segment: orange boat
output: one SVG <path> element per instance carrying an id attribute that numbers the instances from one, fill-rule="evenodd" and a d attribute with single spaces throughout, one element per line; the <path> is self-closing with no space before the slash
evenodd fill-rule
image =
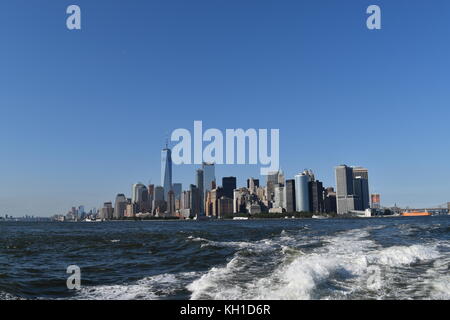
<path id="1" fill-rule="evenodd" d="M 405 212 L 401 213 L 401 216 L 411 217 L 424 216 L 430 216 L 433 214 L 426 211 L 423 212 Z"/>

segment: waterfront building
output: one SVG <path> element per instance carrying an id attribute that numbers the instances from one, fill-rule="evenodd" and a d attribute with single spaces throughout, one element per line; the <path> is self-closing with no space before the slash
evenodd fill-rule
<path id="1" fill-rule="evenodd" d="M 148 193 L 149 212 L 152 212 L 153 207 L 154 193 L 154 184 L 149 184 L 147 189 Z"/>
<path id="2" fill-rule="evenodd" d="M 337 214 L 345 214 L 351 211 L 356 210 L 359 199 L 357 197 L 354 193 L 353 170 L 352 168 L 345 165 L 340 165 L 335 168 L 336 184 L 337 206 Z"/>
<path id="3" fill-rule="evenodd" d="M 148 189 L 141 183 L 137 183 L 132 185 L 132 203 L 135 204 L 139 205 L 142 203 L 143 199 L 143 192 Z"/>
<path id="4" fill-rule="evenodd" d="M 236 188 L 236 183 L 237 185 L 236 178 L 237 177 L 223 177 L 222 180 L 223 195 L 228 198 L 231 199 L 233 198 L 233 192 Z"/>
<path id="5" fill-rule="evenodd" d="M 101 215 L 100 213 L 101 219 L 105 220 L 109 220 L 113 218 L 113 207 L 111 202 L 105 202 L 102 208 L 101 209 Z"/>
<path id="6" fill-rule="evenodd" d="M 131 203 L 127 203 L 126 206 L 125 217 L 131 218 L 134 217 L 135 213 L 134 209 L 134 205 Z"/>
<path id="7" fill-rule="evenodd" d="M 180 183 L 173 183 L 173 190 L 175 198 L 175 200 L 179 200 L 181 199 L 182 189 L 182 184 Z"/>
<path id="8" fill-rule="evenodd" d="M 332 187 L 329 187 L 325 189 L 324 194 L 324 211 L 327 213 L 337 213 L 337 206 L 336 197 L 336 193 Z"/>
<path id="9" fill-rule="evenodd" d="M 295 198 L 296 200 L 295 185 L 295 179 L 286 180 L 286 181 L 284 189 L 284 207 L 287 213 L 292 213 L 296 211 L 296 203 Z"/>
<path id="10" fill-rule="evenodd" d="M 144 213 L 145 212 L 150 212 L 151 210 L 151 203 L 149 200 L 149 195 L 148 190 L 146 186 L 145 185 L 143 189 L 142 187 L 141 203 L 140 201 L 139 206 L 140 212 Z"/>
<path id="11" fill-rule="evenodd" d="M 167 194 L 167 212 L 169 215 L 173 215 L 175 212 L 175 194 L 173 190 L 170 190 Z"/>
<path id="12" fill-rule="evenodd" d="M 280 176 L 284 174 L 280 171 L 272 171 L 274 172 L 269 172 L 267 176 L 266 177 L 266 196 L 268 201 L 273 201 L 274 195 L 274 191 L 275 185 L 280 183 L 279 181 L 283 179 L 285 179 Z"/>
<path id="13" fill-rule="evenodd" d="M 156 186 L 154 189 L 154 194 L 153 198 L 152 211 L 155 212 L 165 212 L 166 207 L 166 203 L 164 199 L 164 187 L 160 186 Z"/>
<path id="14" fill-rule="evenodd" d="M 280 184 L 276 184 L 274 190 L 274 197 L 273 208 L 284 208 L 285 206 L 285 200 L 284 196 L 285 196 L 284 192 L 285 187 L 284 186 Z"/>
<path id="15" fill-rule="evenodd" d="M 248 179 L 247 180 L 247 188 L 252 194 L 256 192 L 256 189 L 260 186 L 259 181 L 259 179 L 250 178 Z"/>
<path id="16" fill-rule="evenodd" d="M 316 213 L 320 213 L 324 212 L 324 190 L 322 182 L 321 183 L 319 180 L 309 181 L 309 188 L 310 208 L 311 212 Z"/>
<path id="17" fill-rule="evenodd" d="M 187 190 L 182 192 L 181 203 L 181 208 L 179 209 L 183 210 L 186 209 L 190 209 L 191 207 L 190 203 L 191 199 L 191 195 L 190 190 Z"/>
<path id="18" fill-rule="evenodd" d="M 261 201 L 268 202 L 267 189 L 267 187 L 257 187 L 255 193 L 257 198 L 261 200 Z"/>
<path id="19" fill-rule="evenodd" d="M 166 148 L 163 149 L 161 153 L 161 185 L 164 189 L 164 200 L 167 200 L 167 195 L 170 190 L 172 190 L 172 167 L 171 148 L 170 150 L 166 144 Z"/>
<path id="20" fill-rule="evenodd" d="M 215 165 L 216 164 L 212 163 L 203 162 L 202 166 L 203 176 L 203 193 L 206 195 L 207 192 L 215 188 L 216 177 L 215 176 Z"/>
<path id="21" fill-rule="evenodd" d="M 126 208 L 127 204 L 127 199 L 124 194 L 117 194 L 115 201 L 114 210 L 114 214 L 113 212 L 114 219 L 120 219 L 124 217 L 125 215 Z"/>
<path id="22" fill-rule="evenodd" d="M 380 194 L 372 194 L 371 197 L 371 208 L 376 209 L 380 209 L 381 207 Z"/>
<path id="23" fill-rule="evenodd" d="M 189 203 L 191 216 L 200 215 L 204 214 L 203 213 L 200 208 L 201 208 L 201 202 L 202 196 L 200 192 L 200 189 L 195 185 L 191 184 L 190 186 L 189 195 L 190 196 Z"/>
<path id="24" fill-rule="evenodd" d="M 296 204 L 296 211 L 299 212 L 310 212 L 309 190 L 309 186 L 310 176 L 307 171 L 303 171 L 305 172 L 299 174 L 295 176 L 295 182 Z"/>
<path id="25" fill-rule="evenodd" d="M 246 209 L 246 200 L 247 198 L 250 194 L 248 189 L 246 188 L 238 188 L 240 189 L 235 189 L 233 192 L 233 213 L 245 213 Z"/>
<path id="26" fill-rule="evenodd" d="M 223 196 L 217 201 L 217 217 L 220 218 L 224 217 L 226 215 L 233 214 L 233 199 Z"/>
<path id="27" fill-rule="evenodd" d="M 357 199 L 356 210 L 363 211 L 370 208 L 370 201 L 368 169 L 361 167 L 353 167 L 352 169 L 353 173 L 354 193 Z"/>
<path id="28" fill-rule="evenodd" d="M 218 187 L 213 189 L 207 193 L 207 199 L 205 208 L 205 212 L 207 216 L 210 216 L 217 217 L 218 213 L 218 201 L 223 195 L 223 188 Z"/>
<path id="29" fill-rule="evenodd" d="M 205 201 L 204 190 L 204 173 L 203 169 L 197 169 L 196 172 L 196 187 L 198 188 L 199 196 L 199 209 L 198 207 L 199 214 L 204 214 L 204 205 Z"/>

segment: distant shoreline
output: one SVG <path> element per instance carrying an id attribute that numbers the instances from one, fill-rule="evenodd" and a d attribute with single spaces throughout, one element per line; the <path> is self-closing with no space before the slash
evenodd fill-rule
<path id="1" fill-rule="evenodd" d="M 381 218 L 424 218 L 435 217 L 450 216 L 450 215 L 441 214 L 443 215 L 435 215 L 423 217 L 405 217 L 398 215 L 372 216 L 373 217 L 350 216 L 347 215 L 343 216 L 334 216 L 328 217 L 324 216 L 310 217 L 294 217 L 290 216 L 282 217 L 250 217 L 241 219 L 225 218 L 220 218 L 190 219 L 164 218 L 138 219 L 109 220 L 101 221 L 59 221 L 45 220 L 31 221 L 27 220 L 23 221 L 19 220 L 0 220 L 0 223 L 17 222 L 49 223 L 88 223 L 128 222 L 206 222 L 229 221 L 236 221 L 240 222 L 244 221 L 269 220 L 271 221 L 278 220 L 282 221 L 287 220 L 339 220 L 358 219 Z"/>

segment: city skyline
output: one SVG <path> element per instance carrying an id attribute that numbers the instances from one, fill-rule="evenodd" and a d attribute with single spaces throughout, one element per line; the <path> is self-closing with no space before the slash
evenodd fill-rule
<path id="1" fill-rule="evenodd" d="M 368 3 L 357 1 L 286 1 L 276 7 L 272 1 L 261 0 L 256 8 L 252 3 L 235 1 L 212 3 L 208 1 L 153 1 L 135 5 L 122 1 L 77 1 L 84 13 L 82 31 L 69 31 L 65 26 L 67 3 L 48 1 L 30 4 L 28 0 L 0 3 L 0 36 L 8 44 L 0 54 L 0 86 L 5 89 L 0 96 L 0 137 L 3 153 L 0 159 L 0 215 L 29 215 L 50 216 L 82 203 L 88 208 L 101 206 L 104 200 L 114 203 L 117 193 L 130 193 L 131 185 L 137 182 L 158 184 L 161 159 L 154 153 L 164 147 L 164 139 L 171 129 L 189 127 L 194 120 L 201 120 L 209 128 L 280 128 L 280 164 L 287 177 L 293 177 L 307 167 L 318 173 L 325 187 L 334 185 L 334 166 L 344 163 L 350 166 L 363 165 L 371 170 L 371 192 L 381 194 L 382 204 L 416 207 L 428 207 L 444 204 L 449 198 L 448 182 L 450 178 L 448 142 L 449 61 L 450 45 L 444 40 L 448 35 L 450 3 L 445 0 L 436 0 L 433 6 L 418 2 L 377 0 L 383 11 L 383 29 L 369 31 L 365 24 Z M 260 178 L 258 165 L 227 166 L 216 166 L 216 177 L 235 176 L 240 187 L 250 177 Z M 192 174 L 198 166 L 174 167 L 173 175 L 185 188 L 195 181 Z"/>
<path id="2" fill-rule="evenodd" d="M 225 191 L 224 195 L 228 193 L 232 194 L 235 189 L 246 188 L 250 191 L 249 181 L 256 178 L 251 175 L 245 179 L 246 183 L 238 183 L 238 178 L 230 175 L 216 176 L 215 172 L 217 167 L 224 166 L 204 162 L 201 166 L 189 165 L 195 167 L 193 173 L 192 180 L 184 183 L 173 180 L 173 167 L 185 165 L 173 165 L 171 158 L 172 150 L 167 142 L 161 151 L 161 158 L 160 179 L 149 179 L 148 185 L 140 181 L 133 183 L 130 187 L 129 198 L 127 192 L 120 192 L 104 201 L 100 200 L 94 206 L 86 205 L 81 201 L 74 200 L 69 213 L 74 210 L 78 213 L 81 207 L 84 213 L 105 215 L 108 219 L 116 219 L 127 215 L 127 199 L 133 204 L 141 202 L 144 194 L 149 199 L 151 204 L 153 200 L 165 201 L 167 206 L 168 199 L 165 185 L 170 181 L 169 191 L 174 193 L 175 198 L 182 199 L 182 192 L 191 190 L 192 186 L 198 188 L 199 176 L 201 180 L 201 185 L 199 190 L 200 202 L 199 211 L 204 213 L 204 198 L 214 185 L 225 190 L 224 183 L 229 183 L 230 178 L 235 188 L 230 191 Z M 345 164 L 333 166 L 334 182 L 330 184 L 324 184 L 320 181 L 315 179 L 315 173 L 310 169 L 299 170 L 292 176 L 286 175 L 282 169 L 265 176 L 258 176 L 258 187 L 260 179 L 267 182 L 260 187 L 269 188 L 267 192 L 275 194 L 276 186 L 281 182 L 281 187 L 285 188 L 289 181 L 292 181 L 293 189 L 293 212 L 314 212 L 310 202 L 311 187 L 308 185 L 311 181 L 320 183 L 320 187 L 325 191 L 330 187 L 336 192 L 336 214 L 342 214 L 352 210 L 363 210 L 370 207 L 372 203 L 370 199 L 374 196 L 378 197 L 378 207 L 393 207 L 398 205 L 379 203 L 380 193 L 369 192 L 368 170 L 360 166 L 346 165 Z M 22 215 L 5 214 L 11 217 L 27 216 L 48 217 L 61 214 L 62 211 L 46 215 L 38 215 L 30 213 Z M 276 203 L 281 200 L 269 196 L 269 201 Z M 133 214 L 141 212 L 143 208 L 136 208 Z M 157 181 L 161 180 L 161 184 L 152 184 L 151 181 Z M 449 202 L 443 202 L 440 206 L 446 207 Z M 117 214 L 116 207 L 119 207 L 121 214 Z M 286 191 L 283 189 L 284 198 L 286 202 Z M 358 184 L 360 187 L 359 191 L 355 190 Z M 212 186 L 209 188 L 204 188 L 207 184 Z M 411 208 L 407 205 L 398 207 Z M 216 182 L 218 178 L 222 184 Z M 155 188 L 150 191 L 148 187 Z M 351 199 L 346 199 L 348 194 Z M 326 192 L 322 195 L 326 198 Z M 340 210 L 340 206 L 346 208 Z M 88 211 L 84 208 L 92 208 Z M 346 173 L 340 174 L 342 170 Z M 362 194 L 364 188 L 364 198 Z M 364 201 L 368 204 L 363 205 Z"/>
<path id="3" fill-rule="evenodd" d="M 213 218 L 223 218 L 243 214 L 251 215 L 258 214 L 287 214 L 298 213 L 350 215 L 366 216 L 399 214 L 401 208 L 394 206 L 383 206 L 380 200 L 381 194 L 370 192 L 369 169 L 359 166 L 348 166 L 344 164 L 335 166 L 335 185 L 325 187 L 312 170 L 307 169 L 297 174 L 291 179 L 280 169 L 268 173 L 265 177 L 266 182 L 265 186 L 260 185 L 259 180 L 252 177 L 248 178 L 245 186 L 238 186 L 236 176 L 223 176 L 221 185 L 217 180 L 215 173 L 216 164 L 205 162 L 195 172 L 194 179 L 196 184 L 190 183 L 188 188 L 183 188 L 183 184 L 174 182 L 167 186 L 167 173 L 170 172 L 170 181 L 172 181 L 172 163 L 171 158 L 172 150 L 167 142 L 161 153 L 161 185 L 133 183 L 130 199 L 121 193 L 117 194 L 113 208 L 111 201 L 104 202 L 99 210 L 93 209 L 88 212 L 84 210 L 85 206 L 72 207 L 66 215 L 56 214 L 52 218 L 59 221 L 85 219 L 118 220 L 130 218 L 179 218 L 183 219 L 208 217 Z M 440 206 L 439 212 L 446 206 L 450 209 L 450 201 Z M 412 208 L 406 206 L 407 213 Z M 435 210 L 439 206 L 435 206 L 431 210 Z"/>

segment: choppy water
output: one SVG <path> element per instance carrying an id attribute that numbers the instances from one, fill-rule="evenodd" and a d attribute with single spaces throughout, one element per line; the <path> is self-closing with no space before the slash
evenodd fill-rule
<path id="1" fill-rule="evenodd" d="M 201 222 L 194 221 L 79 223 L 0 223 L 0 299 L 32 298 L 57 299 L 299 299 L 450 299 L 450 216 L 414 218 L 295 220 L 223 221 Z M 69 291 L 66 286 L 66 267 L 75 264 L 81 268 L 81 291 Z"/>

